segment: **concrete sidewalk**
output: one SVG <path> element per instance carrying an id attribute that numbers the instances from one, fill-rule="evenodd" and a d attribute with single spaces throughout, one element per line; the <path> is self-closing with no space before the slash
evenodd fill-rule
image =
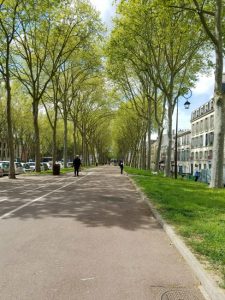
<path id="1" fill-rule="evenodd" d="M 201 300 L 205 299 L 200 290 L 200 284 L 191 270 L 154 217 L 148 205 L 126 175 L 121 175 L 119 167 L 104 166 L 82 173 L 79 178 L 75 178 L 71 175 L 65 176 L 56 183 L 49 181 L 47 187 L 40 185 L 40 189 L 35 190 L 37 200 L 0 220 L 0 294 L 3 300 L 11 299 L 34 300 L 44 299 L 111 300 Z M 11 203 L 16 198 L 17 203 L 30 199 L 26 194 L 26 188 L 24 184 L 22 193 L 17 189 L 16 195 L 12 192 L 6 194 Z M 4 212 L 9 207 L 6 202 Z M 33 184 L 38 185 L 36 177 Z"/>

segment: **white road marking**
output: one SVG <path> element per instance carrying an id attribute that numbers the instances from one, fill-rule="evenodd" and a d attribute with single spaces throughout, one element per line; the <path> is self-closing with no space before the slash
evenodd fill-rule
<path id="1" fill-rule="evenodd" d="M 85 278 L 81 279 L 82 281 L 93 280 L 95 279 L 95 277 L 91 277 L 89 278 Z"/>
<path id="2" fill-rule="evenodd" d="M 6 213 L 1 216 L 0 215 L 0 219 L 3 219 L 13 214 L 13 213 L 18 211 L 25 207 L 30 205 L 31 204 L 40 200 L 47 196 L 48 196 L 53 193 L 66 187 L 77 182 L 78 181 L 86 177 L 88 175 L 86 175 L 80 178 L 75 181 L 69 183 L 48 193 L 42 196 L 28 202 L 7 213 Z"/>
<path id="3" fill-rule="evenodd" d="M 2 198 L 2 200 L 0 197 L 0 202 L 3 202 L 8 200 L 7 196 L 6 198 Z"/>

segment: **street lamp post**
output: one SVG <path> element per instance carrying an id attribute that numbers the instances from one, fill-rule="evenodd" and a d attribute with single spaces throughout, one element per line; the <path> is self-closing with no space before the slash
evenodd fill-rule
<path id="1" fill-rule="evenodd" d="M 174 178 L 177 179 L 177 175 L 178 171 L 177 169 L 178 147 L 178 99 L 177 97 L 176 114 L 176 120 L 175 137 L 175 143 L 174 160 Z M 190 89 L 187 95 L 183 95 L 183 96 L 186 100 L 186 102 L 184 104 L 185 109 L 189 109 L 190 103 L 188 100 L 192 95 L 192 93 Z"/>

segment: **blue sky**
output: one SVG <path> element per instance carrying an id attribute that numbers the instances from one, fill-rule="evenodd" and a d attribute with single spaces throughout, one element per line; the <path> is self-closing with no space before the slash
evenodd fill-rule
<path id="1" fill-rule="evenodd" d="M 190 129 L 191 127 L 190 120 L 191 116 L 191 112 L 203 104 L 209 101 L 213 94 L 214 85 L 213 72 L 208 76 L 200 76 L 195 88 L 192 91 L 192 96 L 189 100 L 191 103 L 189 110 L 184 109 L 183 105 L 186 100 L 181 98 L 179 101 L 179 116 L 178 129 Z M 111 26 L 111 20 L 115 12 L 115 5 L 113 6 L 114 0 L 90 0 L 90 1 L 100 13 L 103 21 L 109 29 Z M 174 128 L 175 126 L 175 117 L 174 119 Z"/>

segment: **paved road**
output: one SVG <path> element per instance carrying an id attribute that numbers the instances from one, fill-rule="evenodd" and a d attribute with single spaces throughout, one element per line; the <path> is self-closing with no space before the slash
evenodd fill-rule
<path id="1" fill-rule="evenodd" d="M 198 283 L 191 271 L 169 240 L 164 232 L 152 216 L 147 204 L 143 202 L 126 175 L 120 175 L 118 167 L 105 166 L 92 169 L 76 178 L 69 174 L 65 176 L 29 177 L 25 178 L 20 176 L 14 181 L 4 178 L 0 179 L 0 299 L 39 300 L 63 299 L 88 300 L 162 300 L 175 299 L 190 300 L 204 300 L 198 288 Z"/>

